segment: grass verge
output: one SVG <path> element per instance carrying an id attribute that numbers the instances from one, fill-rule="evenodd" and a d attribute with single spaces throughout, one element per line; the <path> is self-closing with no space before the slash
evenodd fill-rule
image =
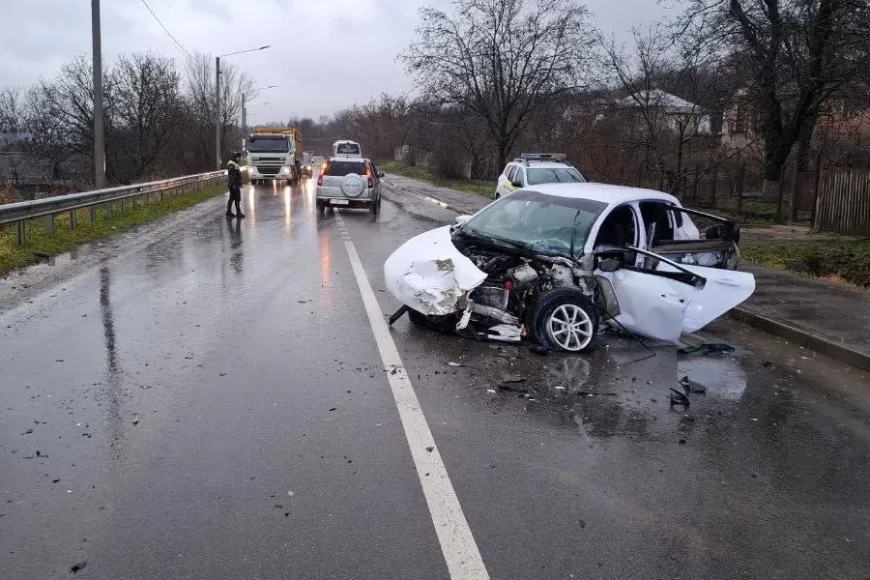
<path id="1" fill-rule="evenodd" d="M 863 288 L 870 288 L 870 240 L 858 240 L 857 241 L 806 243 L 799 242 L 783 244 L 748 246 L 740 249 L 744 258 L 753 263 L 773 268 L 801 273 L 841 283 L 843 282 Z"/>
<path id="2" fill-rule="evenodd" d="M 4 276 L 12 270 L 30 265 L 46 257 L 69 251 L 82 244 L 106 238 L 167 215 L 193 206 L 226 191 L 226 186 L 219 185 L 160 202 L 146 203 L 141 202 L 132 208 L 132 202 L 128 199 L 126 213 L 121 216 L 119 203 L 114 204 L 113 219 L 108 219 L 105 209 L 101 207 L 96 211 L 96 219 L 92 224 L 89 220 L 89 209 L 77 210 L 77 227 L 74 231 L 69 229 L 69 214 L 56 215 L 54 236 L 46 232 L 47 218 L 39 218 L 26 222 L 26 246 L 17 246 L 15 226 L 7 226 L 0 233 L 0 276 Z"/>
<path id="3" fill-rule="evenodd" d="M 426 182 L 436 186 L 448 188 L 488 198 L 493 198 L 496 187 L 496 182 L 482 181 L 478 180 L 448 179 L 438 178 L 432 169 L 422 166 L 412 166 L 402 161 L 390 161 L 378 167 L 382 171 Z"/>

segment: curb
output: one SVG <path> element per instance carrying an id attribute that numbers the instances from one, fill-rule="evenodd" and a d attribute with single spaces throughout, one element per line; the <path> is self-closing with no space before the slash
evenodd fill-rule
<path id="1" fill-rule="evenodd" d="M 870 372 L 870 354 L 856 350 L 767 317 L 750 311 L 744 308 L 736 307 L 725 316 L 767 333 L 855 367 L 864 371 Z"/>
<path id="2" fill-rule="evenodd" d="M 866 353 L 856 350 L 767 317 L 753 312 L 745 308 L 736 307 L 724 316 L 776 337 L 781 338 L 798 345 L 857 368 L 864 371 L 870 372 L 870 353 Z M 428 199 L 460 214 L 469 214 L 465 211 L 433 197 L 412 192 L 404 192 Z"/>

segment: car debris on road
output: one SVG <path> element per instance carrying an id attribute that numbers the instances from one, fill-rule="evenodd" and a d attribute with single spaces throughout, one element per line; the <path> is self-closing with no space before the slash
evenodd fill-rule
<path id="1" fill-rule="evenodd" d="M 597 184 L 560 184 L 520 190 L 493 203 L 472 216 L 459 216 L 455 225 L 441 227 L 416 236 L 398 248 L 384 263 L 385 286 L 404 306 L 390 318 L 391 325 L 406 312 L 413 322 L 432 329 L 485 340 L 518 342 L 527 336 L 546 349 L 580 352 L 589 349 L 602 323 L 647 338 L 674 343 L 685 333 L 694 333 L 748 298 L 756 288 L 753 274 L 735 271 L 739 258 L 739 227 L 733 222 L 682 207 L 675 196 L 650 190 Z M 703 239 L 692 218 L 709 223 Z"/>

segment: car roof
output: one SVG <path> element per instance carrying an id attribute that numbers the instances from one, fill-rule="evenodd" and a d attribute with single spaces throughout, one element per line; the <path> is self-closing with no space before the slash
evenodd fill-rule
<path id="1" fill-rule="evenodd" d="M 566 184 L 543 184 L 524 188 L 524 190 L 537 192 L 547 195 L 585 199 L 602 202 L 611 205 L 618 205 L 634 201 L 649 200 L 659 200 L 680 205 L 678 199 L 673 195 L 654 190 L 625 186 L 594 183 L 576 183 Z"/>

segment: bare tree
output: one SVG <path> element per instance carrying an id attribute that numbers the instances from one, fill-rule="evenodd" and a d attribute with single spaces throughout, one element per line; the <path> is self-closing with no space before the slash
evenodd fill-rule
<path id="1" fill-rule="evenodd" d="M 129 183 L 142 178 L 147 172 L 155 169 L 154 165 L 161 155 L 169 156 L 170 141 L 180 129 L 179 123 L 183 108 L 181 97 L 180 76 L 172 60 L 148 54 L 135 54 L 121 57 L 113 71 L 116 105 L 115 121 L 111 138 L 116 180 L 122 183 Z"/>
<path id="2" fill-rule="evenodd" d="M 418 38 L 401 56 L 425 94 L 451 105 L 460 104 L 485 123 L 495 149 L 498 166 L 503 166 L 525 128 L 546 100 L 575 89 L 579 86 L 589 60 L 592 36 L 587 23 L 587 10 L 572 0 L 456 0 L 453 15 L 429 6 L 420 10 L 421 23 L 417 29 Z"/>
<path id="3" fill-rule="evenodd" d="M 16 133 L 21 130 L 23 119 L 23 115 L 21 97 L 20 91 L 12 88 L 6 88 L 0 91 L 0 133 Z"/>
<path id="4" fill-rule="evenodd" d="M 687 14 L 680 24 L 680 32 L 690 34 L 699 46 L 706 46 L 731 59 L 736 66 L 750 72 L 748 87 L 758 111 L 764 151 L 765 190 L 778 189 L 784 166 L 795 144 L 802 140 L 807 144 L 826 101 L 855 76 L 859 65 L 867 56 L 867 44 L 870 39 L 870 8 L 865 0 L 687 0 Z"/>
<path id="5" fill-rule="evenodd" d="M 675 43 L 662 27 L 654 26 L 645 32 L 635 29 L 633 33 L 633 48 L 619 47 L 613 39 L 602 41 L 604 65 L 622 97 L 612 107 L 612 115 L 622 121 L 621 147 L 641 150 L 646 171 L 663 172 L 668 190 L 677 192 L 688 173 L 685 162 L 688 154 L 695 152 L 712 159 L 716 153 L 717 145 L 713 135 L 713 115 L 721 112 L 727 99 L 734 90 L 731 80 L 709 56 L 694 46 Z"/>
<path id="6" fill-rule="evenodd" d="M 193 58 L 187 61 L 186 76 L 188 106 L 197 130 L 196 141 L 200 160 L 209 160 L 214 151 L 215 94 L 214 61 L 213 57 L 203 54 L 195 54 Z M 253 82 L 247 74 L 231 64 L 227 63 L 221 67 L 221 145 L 223 158 L 228 155 L 231 143 L 235 148 L 239 144 L 242 137 L 239 125 L 242 105 L 242 94 L 253 92 Z"/>

